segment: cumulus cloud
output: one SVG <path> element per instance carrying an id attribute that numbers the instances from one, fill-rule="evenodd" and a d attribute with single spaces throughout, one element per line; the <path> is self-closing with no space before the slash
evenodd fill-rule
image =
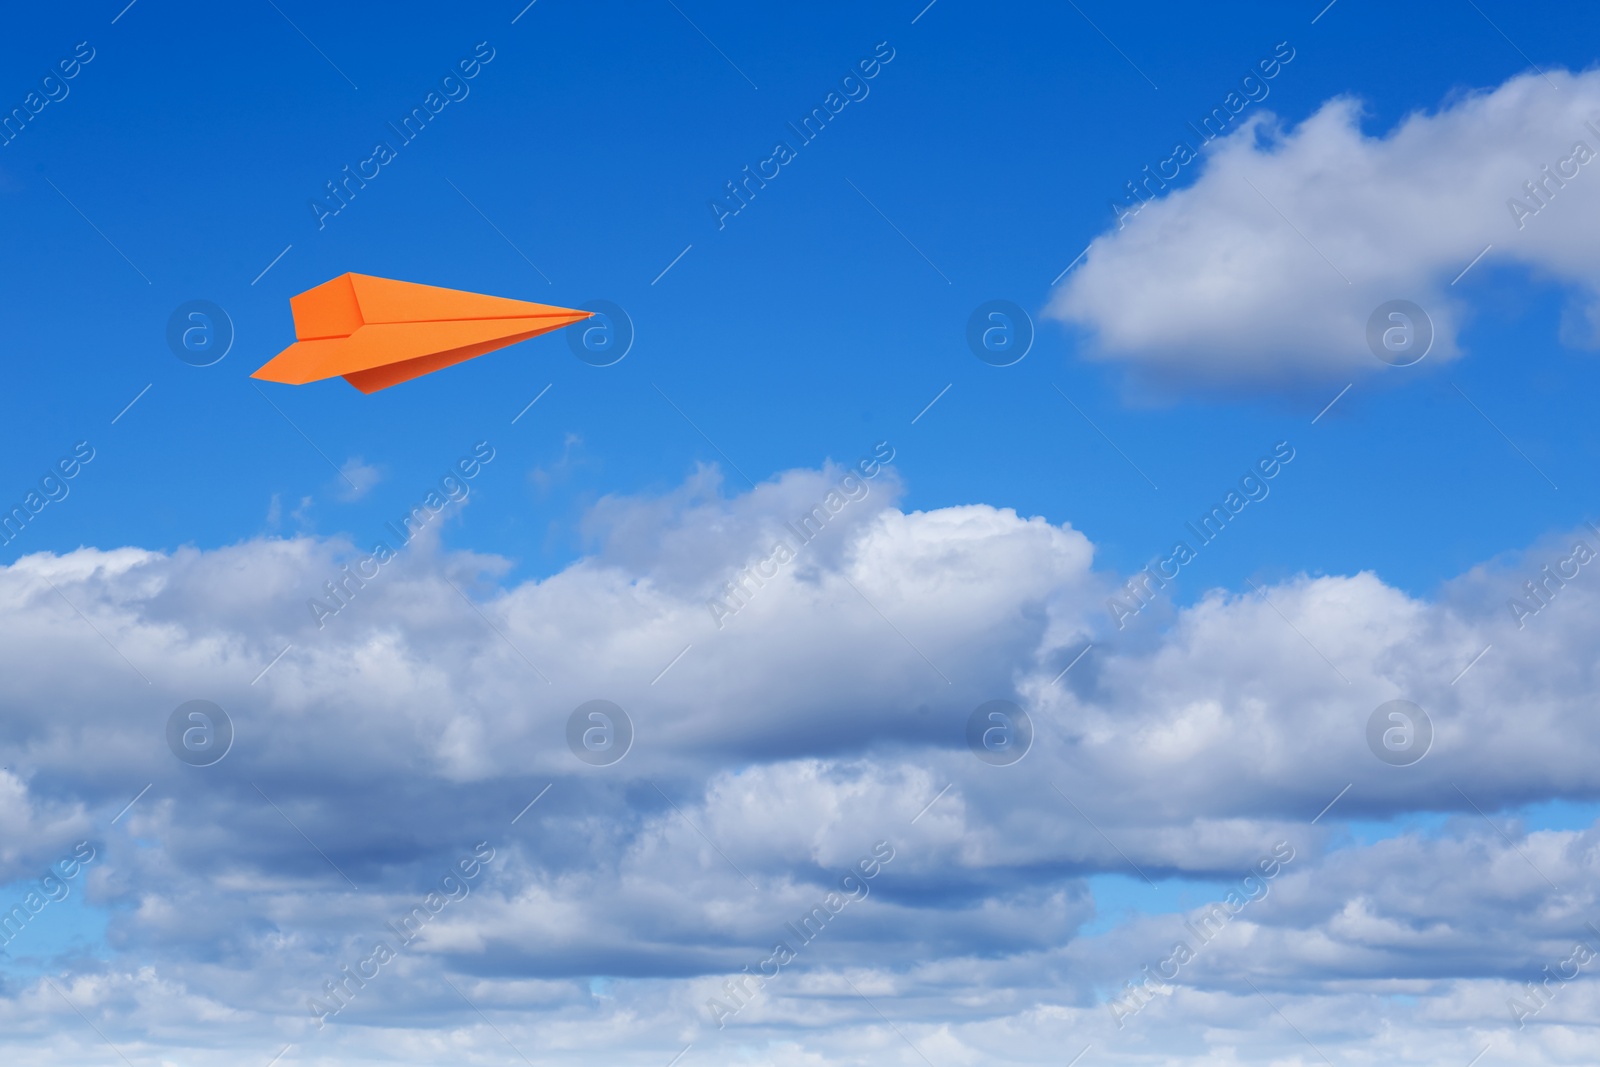
<path id="1" fill-rule="evenodd" d="M 379 467 L 366 463 L 360 456 L 352 456 L 338 469 L 341 477 L 338 489 L 339 498 L 347 502 L 363 498 L 382 480 L 382 472 Z"/>
<path id="2" fill-rule="evenodd" d="M 1259 113 L 1202 149 L 1199 177 L 1191 186 L 1163 191 L 1152 183 L 1139 213 L 1093 241 L 1083 264 L 1052 297 L 1049 313 L 1089 332 L 1093 357 L 1128 367 L 1139 380 L 1160 386 L 1279 388 L 1337 382 L 1386 369 L 1367 346 L 1367 322 L 1377 306 L 1396 299 L 1413 301 L 1431 318 L 1435 336 L 1428 362 L 1457 359 L 1468 305 L 1451 282 L 1488 247 L 1474 271 L 1511 264 L 1573 291 L 1574 317 L 1587 341 L 1600 335 L 1600 161 L 1600 70 L 1513 77 L 1497 89 L 1454 95 L 1434 111 L 1413 113 L 1391 130 L 1373 136 L 1362 131 L 1362 105 L 1350 97 L 1334 99 L 1296 127 Z"/>
<path id="3" fill-rule="evenodd" d="M 663 498 L 608 498 L 592 514 L 593 552 L 552 577 L 503 585 L 509 561 L 446 549 L 431 530 L 320 618 L 307 606 L 361 549 L 335 538 L 260 539 L 212 550 L 93 550 L 27 556 L 0 571 L 0 819 L 8 874 L 24 879 L 84 838 L 99 850 L 84 895 L 105 921 L 110 959 L 71 957 L 4 978 L 0 1028 L 7 1063 L 96 1064 L 106 1053 L 79 1010 L 131 1058 L 225 1064 L 294 1047 L 303 1063 L 504 1057 L 506 1039 L 553 1062 L 665 1062 L 686 1045 L 720 1063 L 756 1046 L 770 1063 L 1057 1063 L 1091 1041 L 1105 1062 L 1309 1062 L 1312 1053 L 1262 1005 L 1251 981 L 1319 1044 L 1389 1063 L 1465 1063 L 1491 1038 L 1521 1063 L 1555 1064 L 1593 1033 L 1594 991 L 1574 982 L 1523 1032 L 1505 1006 L 1599 916 L 1600 830 L 1523 829 L 1505 808 L 1600 796 L 1600 738 L 1591 713 L 1600 590 L 1584 572 L 1530 619 L 1507 610 L 1537 552 L 1474 569 L 1430 599 L 1408 596 L 1370 574 L 1288 579 L 1258 595 L 1216 590 L 1144 629 L 1117 630 L 1103 603 L 1116 585 L 1080 531 L 981 504 L 907 513 L 881 477 L 722 619 L 706 605 L 845 476 L 834 468 L 791 472 L 731 497 L 705 471 Z M 1296 857 L 1157 999 L 1119 1027 L 1106 1005 L 1171 949 L 1192 909 L 1086 930 L 1112 903 L 1090 889 L 1090 875 L 1199 885 L 1216 899 L 1278 841 Z M 1033 751 L 1008 768 L 979 762 L 964 741 L 972 709 L 997 697 L 1026 707 L 1037 729 Z M 215 700 L 234 720 L 234 749 L 211 768 L 181 764 L 166 745 L 167 716 L 189 699 Z M 1364 740 L 1371 709 L 1398 695 L 1433 716 L 1434 751 L 1410 768 L 1380 763 Z M 634 748 L 613 766 L 584 765 L 566 745 L 568 715 L 595 697 L 617 702 L 635 724 Z M 811 939 L 789 929 L 881 843 L 894 857 Z M 397 956 L 358 986 L 345 975 L 420 906 L 427 920 Z M 427 904 L 446 871 L 482 847 L 494 856 L 446 906 Z M 1348 818 L 1381 825 L 1418 811 L 1436 822 L 1360 844 L 1340 828 Z M 782 940 L 796 957 L 762 988 L 739 984 Z M 706 1003 L 735 1004 L 742 1008 L 722 1030 Z M 319 1026 L 309 1004 L 345 1004 Z"/>

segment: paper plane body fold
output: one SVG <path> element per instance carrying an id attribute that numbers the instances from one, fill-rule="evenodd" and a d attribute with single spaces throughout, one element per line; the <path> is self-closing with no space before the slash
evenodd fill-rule
<path id="1" fill-rule="evenodd" d="M 347 272 L 290 299 L 297 341 L 254 372 L 253 378 L 297 385 L 339 376 L 367 394 L 591 317 L 589 312 Z"/>

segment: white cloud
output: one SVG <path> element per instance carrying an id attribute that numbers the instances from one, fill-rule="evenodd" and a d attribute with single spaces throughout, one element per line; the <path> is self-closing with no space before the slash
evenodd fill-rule
<path id="1" fill-rule="evenodd" d="M 1127 366 L 1143 382 L 1160 387 L 1288 388 L 1309 383 L 1336 383 L 1387 369 L 1368 348 L 1365 328 L 1374 309 L 1389 300 L 1408 299 L 1426 310 L 1437 332 L 1428 363 L 1456 359 L 1468 307 L 1462 288 L 1450 284 L 1486 246 L 1493 246 L 1474 271 L 1511 263 L 1574 291 L 1575 320 L 1600 323 L 1600 158 L 1576 162 L 1575 145 L 1600 155 L 1600 72 L 1552 72 L 1519 76 L 1492 90 L 1454 96 L 1432 113 L 1415 113 L 1381 136 L 1363 134 L 1361 106 L 1354 99 L 1334 99 L 1297 127 L 1285 128 L 1261 113 L 1206 148 L 1197 181 L 1148 202 L 1136 217 L 1093 241 L 1083 265 L 1064 282 L 1050 304 L 1050 314 L 1089 331 L 1093 357 Z M 1566 160 L 1567 177 L 1548 180 L 1543 207 L 1525 191 L 1525 183 L 1543 181 Z M 1538 211 L 1532 215 L 1507 207 L 1514 199 Z"/>
<path id="2" fill-rule="evenodd" d="M 58 959 L 52 979 L 130 1058 L 225 1064 L 295 1044 L 297 1062 L 373 1063 L 504 1057 L 504 1037 L 554 1063 L 665 1062 L 688 1042 L 710 1062 L 816 1063 L 921 1062 L 853 984 L 935 1063 L 1059 1063 L 1093 1041 L 1098 1062 L 1311 1062 L 1311 1052 L 1259 1002 L 1248 977 L 1322 1047 L 1349 1061 L 1464 1064 L 1490 1039 L 1519 1064 L 1569 1063 L 1594 1035 L 1595 987 L 1575 981 L 1528 1031 L 1515 1031 L 1504 1002 L 1600 913 L 1600 829 L 1522 831 L 1507 805 L 1600 797 L 1600 733 L 1592 713 L 1600 588 L 1578 577 L 1520 630 L 1506 605 L 1527 565 L 1515 558 L 1469 572 L 1434 599 L 1410 597 L 1369 574 L 1284 580 L 1262 598 L 1215 590 L 1156 630 L 1154 612 L 1119 634 L 1103 605 L 1114 578 L 1093 568 L 1093 545 L 1078 531 L 981 504 L 906 514 L 880 481 L 719 629 L 704 602 L 840 477 L 798 470 L 732 499 L 702 478 L 660 500 L 611 499 L 594 516 L 595 554 L 547 579 L 495 586 L 505 562 L 416 541 L 320 629 L 304 603 L 356 548 L 303 536 L 167 554 L 130 549 L 30 555 L 0 570 L 0 804 L 8 873 L 25 879 L 83 836 L 97 843 L 84 894 L 105 917 L 112 960 Z M 1087 874 L 1216 880 L 1215 897 L 1278 840 L 1293 842 L 1297 858 L 1160 999 L 1118 1031 L 1102 1001 L 1171 950 L 1182 916 L 1145 915 L 1087 937 L 1081 927 L 1116 902 L 1091 896 Z M 306 1006 L 479 840 L 496 850 L 479 880 L 320 1032 Z M 0 1055 L 9 1063 L 97 1064 L 106 1050 L 36 974 L 15 973 L 0 997 Z M 880 840 L 895 858 L 724 1031 L 705 1009 Z M 1418 701 L 1438 727 L 1433 753 L 1407 769 L 1379 763 L 1363 740 L 1370 710 L 1395 695 Z M 1038 728 L 1034 751 L 1011 768 L 981 764 L 962 741 L 968 713 L 992 697 L 1024 704 Z M 183 766 L 165 747 L 166 715 L 193 698 L 215 700 L 235 719 L 236 747 L 214 768 Z M 583 766 L 565 747 L 566 716 L 596 696 L 619 702 L 637 727 L 633 751 L 612 767 Z M 1435 828 L 1357 845 L 1339 829 L 1347 817 L 1380 822 L 1412 812 L 1443 812 Z M 492 1030 L 443 980 L 447 977 L 494 1021 Z M 1096 647 L 1063 679 L 1056 676 L 1089 639 Z M 1351 789 L 1317 826 L 1309 820 L 1348 783 Z M 1455 685 L 1450 680 L 1488 643 L 1494 649 Z M 148 782 L 151 790 L 113 826 L 109 820 Z"/>
<path id="3" fill-rule="evenodd" d="M 379 467 L 366 463 L 360 456 L 352 456 L 339 468 L 340 480 L 338 491 L 340 499 L 348 502 L 363 498 L 382 478 L 382 472 Z"/>

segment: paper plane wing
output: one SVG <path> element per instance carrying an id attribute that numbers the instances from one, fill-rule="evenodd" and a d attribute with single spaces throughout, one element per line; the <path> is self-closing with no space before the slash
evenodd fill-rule
<path id="1" fill-rule="evenodd" d="M 347 273 L 291 298 L 297 341 L 253 373 L 254 378 L 295 385 L 340 376 L 367 394 L 588 318 L 589 312 L 353 273 Z"/>

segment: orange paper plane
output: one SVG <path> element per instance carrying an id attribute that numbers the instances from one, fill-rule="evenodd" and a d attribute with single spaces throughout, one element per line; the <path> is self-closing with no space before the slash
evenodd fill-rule
<path id="1" fill-rule="evenodd" d="M 297 341 L 253 373 L 254 378 L 295 385 L 341 376 L 367 394 L 591 317 L 592 313 L 583 311 L 353 273 L 347 273 L 291 298 Z"/>

